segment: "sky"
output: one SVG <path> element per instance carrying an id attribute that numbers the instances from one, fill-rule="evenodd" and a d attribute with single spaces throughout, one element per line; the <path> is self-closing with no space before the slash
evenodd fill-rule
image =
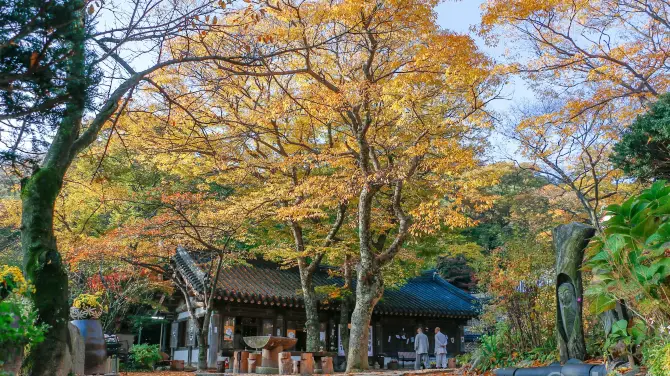
<path id="1" fill-rule="evenodd" d="M 438 17 L 438 23 L 442 28 L 459 33 L 468 33 L 472 35 L 480 48 L 497 62 L 504 62 L 504 49 L 501 45 L 497 46 L 487 46 L 482 39 L 471 33 L 471 27 L 479 24 L 481 16 L 481 6 L 486 0 L 448 0 L 439 4 L 436 10 Z M 532 93 L 519 77 L 510 81 L 503 90 L 504 99 L 499 99 L 489 103 L 492 109 L 499 112 L 508 111 L 514 103 L 532 98 Z M 506 138 L 494 131 L 490 139 L 492 147 L 488 154 L 494 160 L 503 160 L 512 155 L 516 154 L 516 145 Z"/>
<path id="2" fill-rule="evenodd" d="M 438 17 L 438 24 L 443 28 L 455 32 L 468 34 L 472 35 L 480 48 L 490 56 L 500 63 L 504 60 L 504 48 L 502 43 L 498 46 L 487 46 L 481 38 L 471 32 L 471 27 L 479 24 L 481 16 L 481 6 L 486 1 L 480 0 L 448 0 L 439 4 L 436 10 Z M 506 87 L 505 94 L 510 99 L 504 100 L 500 100 L 494 103 L 494 108 L 498 110 L 503 110 L 508 108 L 515 99 L 531 98 L 531 92 L 527 89 L 522 80 L 518 79 L 512 82 Z"/>

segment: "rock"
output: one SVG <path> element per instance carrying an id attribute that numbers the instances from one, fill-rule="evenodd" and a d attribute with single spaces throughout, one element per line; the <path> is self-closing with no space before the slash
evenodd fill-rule
<path id="1" fill-rule="evenodd" d="M 586 348 L 584 337 L 582 317 L 583 299 L 583 289 L 581 271 L 582 261 L 584 257 L 584 250 L 588 244 L 590 239 L 595 233 L 595 228 L 582 224 L 573 222 L 569 224 L 556 227 L 553 231 L 553 243 L 556 253 L 556 293 L 557 315 L 556 322 L 561 362 L 565 362 L 572 358 L 584 360 L 586 356 Z"/>
<path id="2" fill-rule="evenodd" d="M 70 368 L 71 372 L 75 375 L 84 375 L 85 359 L 85 342 L 83 337 L 78 327 L 77 327 L 71 323 L 68 325 L 70 336 L 70 354 L 71 364 Z"/>

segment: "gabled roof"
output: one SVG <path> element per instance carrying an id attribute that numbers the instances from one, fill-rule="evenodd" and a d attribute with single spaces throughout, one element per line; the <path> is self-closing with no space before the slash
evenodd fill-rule
<path id="1" fill-rule="evenodd" d="M 374 313 L 388 315 L 439 317 L 455 317 L 470 318 L 478 315 L 480 304 L 476 298 L 452 285 L 433 271 L 428 271 L 419 276 L 408 280 L 406 284 L 397 289 L 386 289 L 382 298 L 375 308 Z M 297 268 L 289 269 L 280 269 L 276 264 L 257 261 L 250 261 L 251 266 L 238 265 L 225 269 L 219 278 L 216 298 L 220 300 L 250 304 L 291 307 L 303 307 L 300 278 Z M 205 274 L 185 249 L 179 247 L 174 260 L 180 272 L 195 291 L 203 293 Z M 313 279 L 315 286 L 342 286 L 343 282 L 340 278 L 332 277 L 323 269 L 315 273 Z M 330 304 L 321 304 L 319 309 L 330 309 Z"/>

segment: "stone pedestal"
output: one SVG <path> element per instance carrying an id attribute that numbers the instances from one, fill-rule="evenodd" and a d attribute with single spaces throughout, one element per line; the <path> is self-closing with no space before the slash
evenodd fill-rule
<path id="1" fill-rule="evenodd" d="M 291 358 L 291 354 L 288 352 L 283 352 L 279 353 L 279 374 L 285 375 L 292 374 L 293 374 L 293 363 Z"/>
<path id="2" fill-rule="evenodd" d="M 321 370 L 323 374 L 334 374 L 333 359 L 334 358 L 325 356 L 321 358 Z"/>
<path id="3" fill-rule="evenodd" d="M 69 322 L 68 329 L 70 334 L 71 354 L 72 363 L 71 372 L 75 375 L 84 375 L 85 369 L 85 344 L 84 339 L 78 327 Z"/>
<path id="4" fill-rule="evenodd" d="M 449 358 L 448 361 L 448 368 L 456 368 L 456 359 L 454 358 Z"/>
<path id="5" fill-rule="evenodd" d="M 106 346 L 101 325 L 99 320 L 89 319 L 91 320 L 72 320 L 71 323 L 78 328 L 80 333 L 84 340 L 84 345 L 85 349 L 84 354 L 84 373 L 88 375 L 98 375 L 106 373 L 106 361 L 107 357 Z"/>
<path id="6" fill-rule="evenodd" d="M 314 374 L 314 361 L 313 354 L 309 353 L 303 353 L 302 355 L 301 353 L 300 370 L 300 374 L 303 375 L 310 375 Z"/>
<path id="7" fill-rule="evenodd" d="M 297 375 L 295 374 L 299 374 L 300 366 L 300 361 L 298 360 L 292 360 L 292 374 Z"/>
<path id="8" fill-rule="evenodd" d="M 298 340 L 294 338 L 290 338 L 273 336 L 254 336 L 252 337 L 244 337 L 245 342 L 251 347 L 258 349 L 262 349 L 262 359 L 257 367 L 256 372 L 262 374 L 279 374 L 279 353 L 283 352 L 284 349 L 293 347 Z"/>

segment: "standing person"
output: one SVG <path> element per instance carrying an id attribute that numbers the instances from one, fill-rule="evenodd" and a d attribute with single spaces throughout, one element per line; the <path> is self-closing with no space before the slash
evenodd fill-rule
<path id="1" fill-rule="evenodd" d="M 447 352 L 448 336 L 442 333 L 441 332 L 439 327 L 435 327 L 435 344 L 436 366 L 438 368 L 447 368 Z"/>
<path id="2" fill-rule="evenodd" d="M 429 369 L 428 362 L 428 354 L 429 344 L 427 335 L 423 333 L 422 328 L 417 328 L 417 334 L 414 343 L 414 347 L 416 354 L 415 366 L 415 370 L 419 370 L 422 363 L 425 369 Z"/>

